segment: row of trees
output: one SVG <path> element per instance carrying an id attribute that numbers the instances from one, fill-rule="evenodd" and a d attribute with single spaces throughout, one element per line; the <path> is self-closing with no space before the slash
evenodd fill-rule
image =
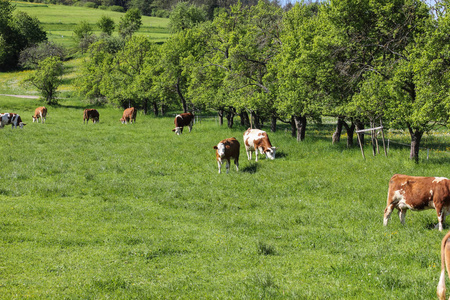
<path id="1" fill-rule="evenodd" d="M 331 0 L 322 4 L 298 3 L 288 12 L 267 1 L 260 1 L 254 6 L 234 5 L 211 20 L 182 27 L 163 45 L 155 45 L 144 37 L 133 36 L 120 48 L 113 48 L 107 39 L 102 39 L 91 45 L 79 84 L 81 93 L 92 98 L 103 97 L 122 106 L 142 106 L 146 111 L 151 104 L 156 114 L 160 108 L 175 102 L 180 103 L 185 111 L 193 108 L 214 110 L 227 118 L 229 127 L 233 126 L 233 117 L 238 113 L 246 126 L 252 119 L 255 127 L 259 127 L 268 119 L 272 130 L 276 130 L 276 120 L 291 124 L 292 133 L 300 141 L 304 139 L 307 122 L 324 115 L 338 117 L 338 122 L 334 140 L 338 142 L 343 128 L 348 132 L 348 145 L 352 145 L 355 130 L 382 120 L 384 125 L 407 129 L 411 137 L 411 158 L 418 161 L 420 142 L 423 134 L 438 124 L 449 125 L 449 80 L 450 54 L 449 50 L 450 26 L 447 11 L 450 4 L 446 1 L 438 3 L 432 10 L 425 2 L 416 0 Z"/>

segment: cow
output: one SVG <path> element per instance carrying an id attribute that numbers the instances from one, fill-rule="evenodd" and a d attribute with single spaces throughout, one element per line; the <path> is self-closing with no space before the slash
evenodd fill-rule
<path id="1" fill-rule="evenodd" d="M 256 157 L 255 161 L 258 161 L 258 149 L 261 154 L 265 154 L 267 159 L 268 158 L 272 160 L 275 159 L 276 148 L 271 145 L 269 138 L 266 132 L 258 129 L 252 129 L 250 128 L 244 133 L 243 138 L 248 160 L 251 160 L 252 156 L 252 151 L 255 151 L 255 155 Z"/>
<path id="2" fill-rule="evenodd" d="M 413 210 L 436 209 L 438 220 L 438 227 L 441 232 L 445 221 L 445 217 L 450 211 L 450 180 L 443 177 L 420 177 L 396 174 L 390 178 L 387 200 L 387 205 L 384 212 L 384 225 L 387 225 L 391 214 L 394 208 L 398 210 L 399 217 L 402 224 L 405 224 L 405 215 L 408 209 Z"/>
<path id="3" fill-rule="evenodd" d="M 450 232 L 448 232 L 444 237 L 442 240 L 441 245 L 441 272 L 439 282 L 437 288 L 437 295 L 439 299 L 440 300 L 445 300 L 446 298 L 445 273 L 445 268 L 447 271 L 447 273 L 450 279 L 450 239 Z"/>
<path id="4" fill-rule="evenodd" d="M 33 124 L 36 120 L 36 122 L 39 122 L 39 118 L 41 121 L 41 123 L 45 123 L 47 112 L 47 108 L 43 106 L 44 107 L 39 107 L 35 109 L 35 112 L 33 116 L 32 115 L 33 120 Z"/>
<path id="5" fill-rule="evenodd" d="M 229 173 L 230 165 L 230 159 L 233 157 L 237 172 L 239 168 L 239 164 L 240 144 L 235 137 L 225 139 L 221 141 L 215 146 L 212 148 L 216 149 L 216 159 L 218 163 L 218 173 L 221 174 L 221 167 L 224 160 L 226 160 L 226 166 L 227 174 Z"/>
<path id="6" fill-rule="evenodd" d="M 124 110 L 122 118 L 119 120 L 123 123 L 121 124 L 127 124 L 127 120 L 128 121 L 131 123 L 136 122 L 136 112 L 137 112 L 135 108 L 133 107 L 132 107 Z"/>
<path id="7" fill-rule="evenodd" d="M 83 115 L 83 123 L 85 123 L 87 121 L 88 124 L 89 119 L 92 119 L 93 123 L 99 122 L 99 114 L 97 110 L 95 109 L 85 109 Z"/>
<path id="8" fill-rule="evenodd" d="M 17 126 L 22 129 L 26 124 L 22 122 L 22 120 L 20 116 L 18 114 L 14 113 L 2 113 L 4 114 L 0 114 L 0 128 L 2 128 L 6 125 L 12 125 L 12 129 L 17 128 Z"/>
<path id="9" fill-rule="evenodd" d="M 189 126 L 189 132 L 191 132 L 194 120 L 194 115 L 191 113 L 184 113 L 177 115 L 174 120 L 175 128 L 171 130 L 173 131 L 178 135 L 180 135 L 182 133 L 184 125 L 185 126 Z"/>

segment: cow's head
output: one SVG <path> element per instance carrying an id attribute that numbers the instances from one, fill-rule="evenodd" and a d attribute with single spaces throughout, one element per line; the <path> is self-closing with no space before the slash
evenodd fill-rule
<path id="1" fill-rule="evenodd" d="M 178 135 L 180 135 L 182 133 L 183 129 L 183 127 L 177 127 L 171 130 L 176 133 Z"/>
<path id="2" fill-rule="evenodd" d="M 224 143 L 219 143 L 218 145 L 213 147 L 213 148 L 217 150 L 216 151 L 219 157 L 222 158 L 223 158 L 225 154 L 225 150 L 226 148 Z"/>
<path id="3" fill-rule="evenodd" d="M 126 122 L 126 120 L 123 116 L 120 120 L 122 124 L 125 124 Z"/>
<path id="4" fill-rule="evenodd" d="M 17 125 L 20 126 L 18 127 L 22 129 L 23 127 L 23 126 L 27 125 L 25 123 L 21 122 Z"/>
<path id="5" fill-rule="evenodd" d="M 275 158 L 275 154 L 277 149 L 276 147 L 272 147 L 265 150 L 266 157 L 272 160 L 276 159 Z"/>

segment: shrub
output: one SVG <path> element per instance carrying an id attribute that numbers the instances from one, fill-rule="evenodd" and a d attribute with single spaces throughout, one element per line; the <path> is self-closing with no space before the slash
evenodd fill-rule
<path id="1" fill-rule="evenodd" d="M 110 11 L 121 12 L 125 12 L 125 10 L 122 6 L 112 5 L 114 6 L 110 6 L 109 9 Z"/>
<path id="2" fill-rule="evenodd" d="M 97 4 L 93 2 L 85 2 L 83 6 L 87 8 L 97 8 Z"/>

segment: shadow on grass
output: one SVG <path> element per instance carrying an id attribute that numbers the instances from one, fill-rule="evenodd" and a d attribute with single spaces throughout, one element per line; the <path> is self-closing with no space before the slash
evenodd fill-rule
<path id="1" fill-rule="evenodd" d="M 247 173 L 253 174 L 256 173 L 257 169 L 257 163 L 249 163 L 251 164 L 241 169 L 242 172 Z"/>
<path id="2" fill-rule="evenodd" d="M 282 151 L 278 151 L 277 149 L 275 156 L 275 160 L 277 158 L 283 158 L 287 156 L 288 156 L 288 154 Z"/>

